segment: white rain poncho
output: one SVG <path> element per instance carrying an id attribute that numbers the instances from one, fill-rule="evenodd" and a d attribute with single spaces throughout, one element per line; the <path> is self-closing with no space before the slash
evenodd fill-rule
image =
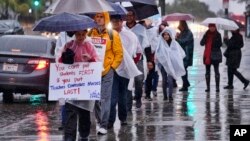
<path id="1" fill-rule="evenodd" d="M 155 54 L 156 54 L 156 58 L 158 61 L 164 68 L 168 75 L 170 75 L 175 79 L 176 79 L 186 74 L 183 62 L 183 58 L 185 57 L 185 53 L 181 46 L 179 44 L 175 39 L 175 33 L 174 29 L 170 28 L 171 27 L 167 27 L 162 31 L 159 41 Z M 162 36 L 163 33 L 167 32 L 170 36 L 172 40 L 170 47 L 168 44 Z"/>
<path id="2" fill-rule="evenodd" d="M 135 34 L 128 30 L 124 28 L 123 28 L 121 32 L 119 34 L 121 38 L 123 49 L 123 60 L 122 62 L 116 70 L 116 71 L 118 75 L 129 79 L 132 78 L 133 78 L 141 74 L 142 74 L 138 69 L 134 62 L 134 61 L 132 58 L 136 56 L 136 52 L 137 54 L 139 50 L 140 52 L 140 48 L 141 48 L 138 40 Z"/>
<path id="3" fill-rule="evenodd" d="M 147 32 L 145 27 L 139 24 L 136 24 L 134 27 L 130 28 L 125 25 L 126 29 L 131 30 L 137 37 L 142 48 L 143 51 L 145 48 L 150 46 L 150 44 L 147 36 Z"/>
<path id="4" fill-rule="evenodd" d="M 156 27 L 152 27 L 148 29 L 147 30 L 147 34 L 151 47 L 151 52 L 154 53 L 157 47 L 159 39 L 158 30 L 158 28 Z"/>

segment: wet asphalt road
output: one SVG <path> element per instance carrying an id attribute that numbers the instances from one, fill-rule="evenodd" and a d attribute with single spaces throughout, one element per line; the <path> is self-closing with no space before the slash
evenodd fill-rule
<path id="1" fill-rule="evenodd" d="M 250 124 L 250 87 L 243 91 L 243 85 L 236 77 L 234 83 L 234 90 L 224 90 L 223 88 L 227 83 L 227 70 L 224 61 L 220 66 L 221 80 L 220 93 L 215 93 L 215 86 L 214 73 L 212 73 L 211 86 L 211 90 L 209 94 L 204 92 L 206 87 L 204 78 L 205 72 L 205 68 L 202 61 L 203 48 L 196 43 L 194 55 L 194 66 L 189 68 L 189 78 L 191 85 L 188 93 L 175 90 L 173 104 L 167 101 L 163 101 L 162 91 L 160 86 L 158 90 L 158 96 L 153 98 L 153 101 L 143 100 L 143 105 L 140 110 L 133 108 L 131 113 L 128 116 L 128 125 L 124 127 L 120 127 L 120 123 L 118 118 L 113 129 L 108 131 L 108 134 L 103 136 L 97 136 L 95 130 L 95 123 L 93 122 L 90 140 L 107 141 L 167 141 L 194 140 L 198 141 L 209 140 L 229 140 L 229 126 L 235 124 Z M 37 102 L 33 103 L 29 101 L 29 96 L 22 97 L 16 96 L 16 102 L 13 104 L 4 104 L 0 101 L 0 141 L 62 141 L 62 131 L 57 131 L 60 124 L 60 109 L 58 104 L 47 104 L 43 102 Z M 250 41 L 245 41 L 246 46 L 242 49 L 243 55 L 240 71 L 246 78 L 250 79 Z M 177 82 L 180 88 L 183 81 L 179 80 Z M 91 120 L 94 121 L 94 115 Z"/>

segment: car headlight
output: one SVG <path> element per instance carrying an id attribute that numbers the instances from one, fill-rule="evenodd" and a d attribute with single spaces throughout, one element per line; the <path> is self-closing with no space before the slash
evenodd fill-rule
<path id="1" fill-rule="evenodd" d="M 10 29 L 4 32 L 5 34 L 9 34 L 13 33 L 14 29 Z"/>

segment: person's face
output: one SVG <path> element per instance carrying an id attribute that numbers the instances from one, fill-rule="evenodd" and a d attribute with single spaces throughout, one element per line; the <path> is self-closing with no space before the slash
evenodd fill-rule
<path id="1" fill-rule="evenodd" d="M 211 32 L 215 32 L 216 31 L 216 27 L 214 26 L 209 26 L 209 31 Z"/>
<path id="2" fill-rule="evenodd" d="M 147 65 L 148 69 L 151 70 L 154 68 L 154 67 L 152 62 L 148 62 Z"/>
<path id="3" fill-rule="evenodd" d="M 102 13 L 97 13 L 95 17 L 95 22 L 96 22 L 98 26 L 104 26 L 105 25 L 105 21 L 104 14 Z"/>
<path id="4" fill-rule="evenodd" d="M 77 42 L 83 42 L 85 40 L 87 32 L 87 30 L 83 30 L 85 31 L 79 31 L 75 33 L 75 37 Z"/>
<path id="5" fill-rule="evenodd" d="M 163 32 L 163 37 L 165 41 L 169 41 L 170 40 L 170 36 L 166 31 L 164 34 Z"/>
<path id="6" fill-rule="evenodd" d="M 114 30 L 115 29 L 116 31 L 120 31 L 122 27 L 122 20 L 118 19 L 111 19 L 112 25 Z"/>
<path id="7" fill-rule="evenodd" d="M 184 29 L 182 25 L 180 24 L 179 23 L 178 29 L 181 31 L 185 30 Z"/>
<path id="8" fill-rule="evenodd" d="M 165 27 L 164 25 L 160 25 L 160 31 L 163 31 Z"/>
<path id="9" fill-rule="evenodd" d="M 129 23 L 131 23 L 135 21 L 135 14 L 134 16 L 133 12 L 129 11 L 128 12 L 126 16 L 126 21 Z"/>

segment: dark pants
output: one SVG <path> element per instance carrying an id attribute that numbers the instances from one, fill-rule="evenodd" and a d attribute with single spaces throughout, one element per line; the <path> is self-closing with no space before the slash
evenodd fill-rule
<path id="1" fill-rule="evenodd" d="M 183 88 L 186 88 L 190 86 L 190 84 L 188 80 L 188 73 L 187 69 L 188 67 L 186 65 L 185 69 L 186 73 L 183 77 L 182 75 L 183 84 Z"/>
<path id="2" fill-rule="evenodd" d="M 246 83 L 247 80 L 244 78 L 240 72 L 238 72 L 237 68 L 228 67 L 228 84 L 229 86 L 233 86 L 233 82 L 234 74 L 242 83 Z"/>
<path id="3" fill-rule="evenodd" d="M 143 91 L 142 89 L 143 87 L 144 74 L 142 74 L 140 75 L 135 77 L 134 82 L 135 90 L 134 94 L 135 92 L 135 97 L 136 101 L 141 101 L 141 99 Z M 143 68 L 143 60 L 141 60 L 136 64 L 138 69 L 142 72 L 144 71 Z"/>
<path id="4" fill-rule="evenodd" d="M 149 61 L 153 61 L 152 58 L 151 47 L 146 47 L 144 50 L 146 56 L 147 62 Z"/>
<path id="5" fill-rule="evenodd" d="M 173 77 L 169 75 L 168 75 L 163 66 L 161 67 L 162 79 L 162 86 L 164 97 L 165 98 L 169 96 L 170 97 L 172 97 L 173 89 Z M 167 88 L 169 88 L 168 94 L 167 92 Z"/>
<path id="6" fill-rule="evenodd" d="M 66 115 L 66 119 L 64 131 L 64 140 L 67 141 L 75 141 L 76 137 L 77 129 L 77 116 L 79 117 L 79 121 L 78 128 L 81 139 L 87 139 L 90 133 L 91 120 L 90 119 L 90 112 L 86 110 L 76 107 L 68 103 L 66 103 L 65 106 Z"/>
<path id="7" fill-rule="evenodd" d="M 152 87 L 152 91 L 157 91 L 158 84 L 159 80 L 159 76 L 157 71 L 156 70 L 153 76 L 153 82 Z"/>
<path id="8" fill-rule="evenodd" d="M 66 120 L 66 114 L 65 105 L 61 106 L 61 114 L 62 126 L 64 127 Z"/>
<path id="9" fill-rule="evenodd" d="M 150 71 L 147 76 L 146 80 L 145 81 L 145 89 L 146 97 L 150 98 L 150 95 L 151 91 L 156 91 L 157 85 L 158 85 L 158 81 L 156 82 L 155 83 L 155 79 L 158 79 L 159 77 L 157 72 L 155 71 Z"/>
<path id="10" fill-rule="evenodd" d="M 213 64 L 214 68 L 215 76 L 219 76 L 220 75 L 219 70 L 219 64 Z M 206 76 L 210 75 L 208 76 L 210 76 L 211 69 L 211 65 L 206 65 Z"/>
<path id="11" fill-rule="evenodd" d="M 129 79 L 123 78 L 125 77 L 118 76 L 118 74 L 116 73 L 114 73 L 113 85 L 112 89 L 111 98 L 111 106 L 110 110 L 109 123 L 113 124 L 115 122 L 116 116 L 116 106 L 118 102 L 118 116 L 120 121 L 126 121 L 127 117 L 127 97 L 128 91 L 127 86 L 128 88 Z"/>
<path id="12" fill-rule="evenodd" d="M 127 97 L 127 111 L 131 111 L 132 110 L 133 100 L 132 91 L 128 90 Z"/>

